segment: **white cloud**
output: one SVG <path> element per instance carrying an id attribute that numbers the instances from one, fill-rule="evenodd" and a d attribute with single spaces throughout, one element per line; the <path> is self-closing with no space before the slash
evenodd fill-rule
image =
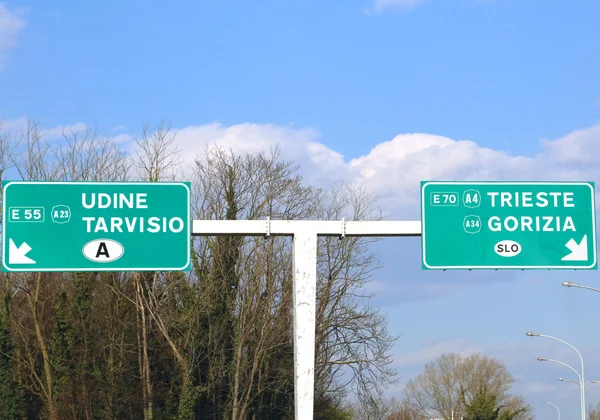
<path id="1" fill-rule="evenodd" d="M 374 8 L 376 12 L 380 12 L 386 9 L 394 8 L 401 9 L 409 9 L 414 7 L 422 3 L 427 0 L 376 0 L 375 3 Z"/>
<path id="2" fill-rule="evenodd" d="M 534 394 L 544 394 L 557 391 L 557 387 L 548 384 L 540 381 L 533 381 L 526 384 L 524 389 L 527 393 Z"/>
<path id="3" fill-rule="evenodd" d="M 306 146 L 316 137 L 317 133 L 312 130 L 296 129 L 267 124 L 255 124 L 247 123 L 224 127 L 219 122 L 197 126 L 190 126 L 176 130 L 178 147 L 187 152 L 200 153 L 206 145 L 215 144 L 238 151 L 257 152 L 279 145 L 292 154 L 297 155 L 301 152 L 306 150 Z"/>
<path id="4" fill-rule="evenodd" d="M 43 123 L 32 121 L 35 124 L 39 124 L 40 130 L 43 135 L 43 139 L 47 141 L 55 140 L 63 138 L 63 132 L 68 135 L 74 132 L 80 132 L 84 131 L 88 128 L 86 124 L 80 122 L 70 125 L 60 125 L 47 128 Z M 16 136 L 19 136 L 26 131 L 28 124 L 28 118 L 24 117 L 20 117 L 22 118 L 14 119 L 0 120 L 1 126 L 3 131 L 11 133 Z"/>
<path id="5" fill-rule="evenodd" d="M 277 146 L 281 149 L 282 158 L 292 160 L 301 167 L 307 181 L 319 185 L 333 181 L 351 178 L 351 169 L 344 161 L 343 155 L 316 141 L 318 134 L 315 130 L 303 129 L 266 124 L 257 124 L 245 123 L 226 127 L 218 123 L 213 123 L 202 125 L 185 127 L 180 129 L 175 129 L 177 145 L 181 152 L 181 158 L 186 164 L 191 164 L 197 156 L 202 155 L 206 147 L 216 145 L 239 152 L 253 152 L 266 151 Z"/>
<path id="6" fill-rule="evenodd" d="M 555 363 L 541 362 L 536 361 L 537 357 L 545 357 L 567 363 L 575 367 L 579 366 L 580 360 L 576 353 L 569 347 L 557 341 L 545 338 L 525 336 L 525 332 L 521 332 L 516 336 L 521 338 L 507 343 L 498 343 L 492 348 L 486 349 L 486 353 L 501 360 L 508 365 L 518 365 L 524 362 L 529 364 L 533 363 L 536 367 L 546 369 L 554 369 L 558 376 L 563 372 L 563 376 L 573 373 L 566 368 Z M 600 361 L 600 357 L 599 348 L 595 345 L 584 345 L 576 342 L 571 344 L 576 345 L 581 353 L 585 355 L 586 364 L 590 364 L 597 365 Z M 572 341 L 571 337 L 561 337 L 571 343 Z M 522 327 L 522 331 L 526 331 L 530 328 L 526 325 Z M 544 334 L 552 334 L 552 331 L 543 331 Z"/>
<path id="7" fill-rule="evenodd" d="M 420 181 L 425 180 L 575 180 L 596 180 L 600 178 L 600 125 L 575 131 L 557 140 L 541 140 L 539 153 L 531 156 L 513 156 L 502 151 L 483 147 L 472 141 L 462 140 L 457 141 L 449 138 L 427 134 L 402 134 L 389 141 L 379 144 L 367 154 L 348 162 L 354 177 L 365 180 L 372 189 L 386 199 L 386 203 L 394 208 L 418 207 Z"/>
<path id="8" fill-rule="evenodd" d="M 447 353 L 457 353 L 465 357 L 474 354 L 482 352 L 484 350 L 479 346 L 468 343 L 465 339 L 457 339 L 450 341 L 437 343 L 414 352 L 402 352 L 394 354 L 394 365 L 399 368 L 402 367 L 421 366 L 434 360 L 440 356 Z"/>
<path id="9" fill-rule="evenodd" d="M 519 156 L 510 156 L 503 152 L 478 146 L 475 142 L 466 140 L 456 141 L 446 137 L 420 133 L 414 134 L 402 134 L 389 141 L 379 144 L 366 155 L 350 161 L 349 165 L 358 176 L 368 181 L 370 186 L 382 196 L 395 196 L 396 202 L 415 206 L 418 202 L 418 188 L 421 180 L 447 179 L 484 180 L 512 178 L 517 174 L 521 174 L 531 163 L 531 158 Z"/>
<path id="10" fill-rule="evenodd" d="M 387 213 L 392 213 L 394 217 L 418 217 L 420 181 L 425 180 L 582 180 L 596 181 L 600 179 L 600 124 L 572 132 L 556 140 L 541 139 L 538 153 L 529 156 L 511 155 L 501 150 L 483 147 L 474 141 L 466 140 L 456 140 L 442 136 L 423 133 L 399 134 L 390 140 L 380 143 L 363 156 L 348 160 L 339 152 L 320 142 L 318 132 L 311 129 L 301 129 L 291 126 L 246 123 L 225 127 L 218 123 L 190 126 L 175 130 L 182 158 L 189 163 L 209 145 L 217 144 L 238 151 L 256 152 L 280 145 L 283 158 L 293 160 L 300 165 L 301 172 L 309 182 L 321 185 L 340 180 L 359 180 L 382 199 L 380 204 Z"/>
<path id="11" fill-rule="evenodd" d="M 374 0 L 373 7 L 373 11 L 376 13 L 380 13 L 386 10 L 392 10 L 392 9 L 405 11 L 414 8 L 419 5 L 429 0 Z M 473 0 L 474 2 L 484 4 L 492 4 L 497 0 Z M 366 13 L 371 13 L 371 10 Z"/>
<path id="12" fill-rule="evenodd" d="M 546 150 L 546 155 L 554 159 L 555 162 L 563 164 L 574 164 L 578 166 L 582 164 L 587 165 L 591 164 L 594 165 L 598 163 L 600 154 L 600 124 L 583 129 L 576 130 L 557 140 L 553 141 L 545 139 L 542 143 Z"/>
<path id="13" fill-rule="evenodd" d="M 394 217 L 419 217 L 420 181 L 427 180 L 600 180 L 600 124 L 577 130 L 555 140 L 544 139 L 540 141 L 538 153 L 530 155 L 511 155 L 501 150 L 484 147 L 472 140 L 456 140 L 442 136 L 424 133 L 399 134 L 390 140 L 381 142 L 365 154 L 353 159 L 346 159 L 340 152 L 322 143 L 316 130 L 297 127 L 246 123 L 228 126 L 217 123 L 174 128 L 177 144 L 181 152 L 181 157 L 188 165 L 209 146 L 217 144 L 238 152 L 259 152 L 277 146 L 281 148 L 282 158 L 292 160 L 300 166 L 300 170 L 307 182 L 322 186 L 334 181 L 344 180 L 360 182 L 381 198 L 380 204 L 384 211 Z M 60 138 L 62 130 L 84 130 L 87 126 L 81 122 L 72 125 L 51 127 L 45 137 L 51 139 Z M 18 132 L 26 126 L 26 118 L 4 121 L 5 130 Z M 119 142 L 131 144 L 131 134 L 123 133 L 118 136 Z"/>
<path id="14" fill-rule="evenodd" d="M 128 143 L 132 141 L 133 141 L 133 137 L 131 135 L 127 134 L 121 134 L 111 137 L 114 142 L 119 144 Z"/>
<path id="15" fill-rule="evenodd" d="M 45 131 L 45 137 L 47 140 L 51 140 L 63 138 L 63 133 L 68 136 L 72 134 L 72 133 L 76 133 L 84 131 L 88 128 L 86 124 L 82 123 L 76 123 L 76 124 L 64 126 L 59 126 L 51 128 Z"/>
<path id="16" fill-rule="evenodd" d="M 15 46 L 19 35 L 26 25 L 21 13 L 9 10 L 7 6 L 3 3 L 0 3 L 0 70 L 2 69 L 6 58 L 6 54 Z"/>

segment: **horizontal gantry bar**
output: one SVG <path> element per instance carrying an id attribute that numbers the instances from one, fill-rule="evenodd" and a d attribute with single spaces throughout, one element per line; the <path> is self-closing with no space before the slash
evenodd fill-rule
<path id="1" fill-rule="evenodd" d="M 421 236 L 421 221 L 331 221 L 309 220 L 194 220 L 192 230 L 193 236 L 270 236 L 290 236 L 303 233 L 313 233 L 319 236 L 377 237 L 396 236 Z"/>

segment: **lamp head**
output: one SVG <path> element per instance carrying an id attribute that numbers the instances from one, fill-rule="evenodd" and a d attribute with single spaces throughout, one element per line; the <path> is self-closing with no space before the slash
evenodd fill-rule
<path id="1" fill-rule="evenodd" d="M 563 284 L 562 285 L 566 287 L 572 287 L 573 285 L 573 283 L 566 281 L 561 283 Z"/>
<path id="2" fill-rule="evenodd" d="M 538 357 L 537 360 L 540 361 L 548 361 L 548 358 L 540 357 Z"/>
<path id="3" fill-rule="evenodd" d="M 560 379 L 559 377 L 559 381 L 564 381 L 565 379 L 561 377 Z"/>
<path id="4" fill-rule="evenodd" d="M 540 334 L 539 333 L 531 332 L 527 332 L 526 335 L 531 337 L 536 336 L 540 336 Z"/>

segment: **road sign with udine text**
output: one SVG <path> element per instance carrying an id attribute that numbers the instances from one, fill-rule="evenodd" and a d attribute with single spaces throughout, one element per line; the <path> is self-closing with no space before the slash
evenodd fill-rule
<path id="1" fill-rule="evenodd" d="M 191 241 L 190 183 L 162 182 L 39 182 L 3 181 L 2 271 L 170 271 L 189 270 Z"/>
<path id="2" fill-rule="evenodd" d="M 424 269 L 597 269 L 597 250 L 594 183 L 588 182 L 470 182 L 422 181 L 421 186 L 422 238 L 422 264 Z"/>

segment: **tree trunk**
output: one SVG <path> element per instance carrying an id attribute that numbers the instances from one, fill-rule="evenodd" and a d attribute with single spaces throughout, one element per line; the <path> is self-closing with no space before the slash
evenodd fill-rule
<path id="1" fill-rule="evenodd" d="M 153 413 L 152 400 L 152 388 L 150 374 L 150 364 L 148 354 L 147 329 L 147 323 L 145 309 L 142 294 L 143 293 L 139 274 L 134 272 L 134 278 L 136 293 L 136 298 L 138 329 L 138 348 L 141 343 L 141 348 L 138 352 L 138 360 L 140 367 L 140 379 L 142 382 L 143 395 L 144 415 L 144 420 L 152 420 Z"/>
<path id="2" fill-rule="evenodd" d="M 48 351 L 37 311 L 38 307 L 40 289 L 42 278 L 42 272 L 38 273 L 37 272 L 34 296 L 27 294 L 30 307 L 36 335 L 40 349 L 42 353 L 43 359 L 44 376 L 46 383 L 46 388 L 44 391 L 46 398 L 47 407 L 49 412 L 50 420 L 58 420 L 59 418 L 57 408 L 54 399 L 54 388 L 53 383 L 52 368 L 50 363 Z"/>
<path id="3" fill-rule="evenodd" d="M 235 368 L 233 389 L 232 394 L 233 394 L 232 409 L 232 420 L 238 420 L 238 416 L 240 412 L 240 405 L 239 390 L 241 378 L 240 379 L 241 371 L 242 351 L 244 342 L 243 337 L 239 337 L 239 338 L 235 355 Z"/>

